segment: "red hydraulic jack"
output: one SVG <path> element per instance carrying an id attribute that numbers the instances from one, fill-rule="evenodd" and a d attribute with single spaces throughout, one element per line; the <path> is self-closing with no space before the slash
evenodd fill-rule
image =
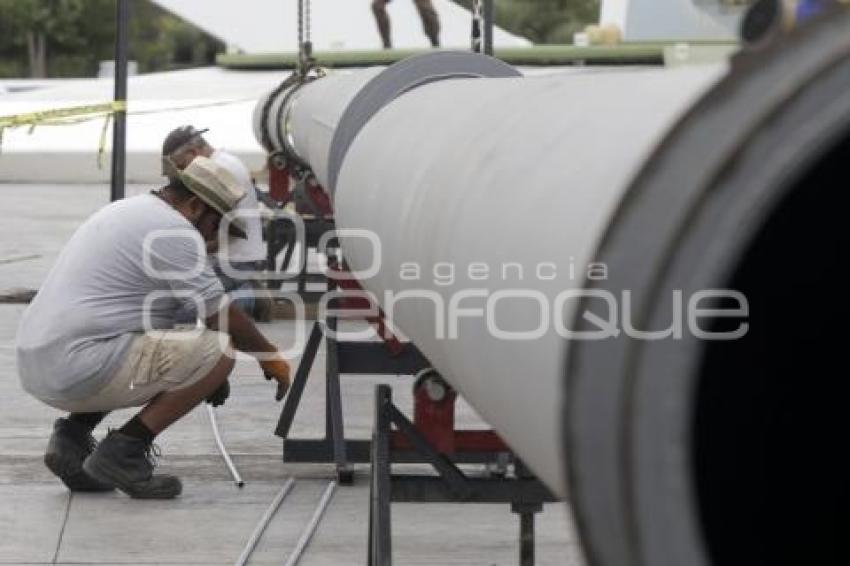
<path id="1" fill-rule="evenodd" d="M 436 452 L 449 456 L 460 453 L 469 454 L 509 454 L 510 450 L 496 433 L 490 430 L 455 430 L 455 419 L 457 392 L 432 369 L 427 369 L 418 375 L 413 388 L 414 402 L 414 415 L 413 424 L 425 440 Z M 392 435 L 392 450 L 397 451 L 408 451 L 417 449 L 412 441 L 401 431 L 395 430 Z"/>

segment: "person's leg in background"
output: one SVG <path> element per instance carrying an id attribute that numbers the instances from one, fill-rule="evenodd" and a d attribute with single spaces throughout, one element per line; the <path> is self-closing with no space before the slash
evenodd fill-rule
<path id="1" fill-rule="evenodd" d="M 92 434 L 95 427 L 107 416 L 109 412 L 93 412 L 91 413 L 72 413 L 66 418 L 60 418 L 55 421 L 53 431 L 44 458 L 45 465 L 72 491 L 90 492 L 109 491 L 114 489 L 112 485 L 100 482 L 88 476 L 82 469 L 83 462 L 94 450 L 97 444 Z"/>
<path id="2" fill-rule="evenodd" d="M 239 296 L 232 298 L 233 303 L 249 316 L 255 318 L 257 295 L 259 285 L 248 277 L 232 278 L 224 272 L 219 263 L 216 261 L 212 263 L 215 272 L 221 282 L 225 292 L 229 295 L 235 291 L 239 291 Z M 187 303 L 179 309 L 175 317 L 175 324 L 183 326 L 195 326 L 198 318 L 197 311 L 194 305 Z M 263 266 L 255 262 L 231 262 L 230 267 L 236 271 L 251 272 L 261 271 Z"/>
<path id="3" fill-rule="evenodd" d="M 239 292 L 237 296 L 231 296 L 232 302 L 246 314 L 253 318 L 256 304 L 256 290 L 258 285 L 250 278 L 250 274 L 260 270 L 256 262 L 232 262 L 228 268 L 238 273 L 241 272 L 247 274 L 243 277 L 234 278 L 226 273 L 216 261 L 213 265 L 215 271 L 224 288 L 225 292 L 229 295 L 235 292 Z"/>
<path id="4" fill-rule="evenodd" d="M 372 8 L 377 24 L 384 48 L 388 49 L 392 48 L 391 31 L 391 23 L 386 8 L 386 6 L 389 0 L 373 0 L 372 4 Z"/>
<path id="5" fill-rule="evenodd" d="M 431 0 L 413 0 L 416 6 L 422 20 L 425 33 L 431 43 L 432 47 L 440 47 L 440 23 L 439 16 L 434 7 Z"/>

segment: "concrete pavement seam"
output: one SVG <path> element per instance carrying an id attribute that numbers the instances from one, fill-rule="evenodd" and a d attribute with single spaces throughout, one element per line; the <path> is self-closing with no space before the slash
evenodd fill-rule
<path id="1" fill-rule="evenodd" d="M 69 491 L 68 499 L 62 524 L 60 530 L 54 555 L 51 563 L 55 565 L 58 559 L 64 534 L 69 518 L 71 505 L 73 497 L 73 493 Z"/>

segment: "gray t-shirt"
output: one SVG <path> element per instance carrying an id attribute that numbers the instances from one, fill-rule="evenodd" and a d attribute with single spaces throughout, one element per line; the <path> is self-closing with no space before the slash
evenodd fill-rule
<path id="1" fill-rule="evenodd" d="M 17 336 L 17 361 L 22 387 L 37 398 L 47 401 L 72 401 L 84 399 L 100 390 L 118 369 L 134 337 L 147 330 L 173 327 L 175 313 L 182 305 L 196 301 L 203 303 L 206 313 L 213 314 L 220 306 L 224 290 L 209 264 L 203 240 L 197 230 L 179 213 L 155 195 L 142 195 L 113 203 L 98 211 L 79 228 L 62 251 L 35 298 L 23 315 Z"/>

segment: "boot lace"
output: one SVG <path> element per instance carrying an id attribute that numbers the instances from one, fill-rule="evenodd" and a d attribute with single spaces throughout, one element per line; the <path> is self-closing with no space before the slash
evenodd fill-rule
<path id="1" fill-rule="evenodd" d="M 157 467 L 159 463 L 159 459 L 163 456 L 160 448 L 156 443 L 152 443 L 145 449 L 145 457 L 150 466 L 153 468 Z"/>

